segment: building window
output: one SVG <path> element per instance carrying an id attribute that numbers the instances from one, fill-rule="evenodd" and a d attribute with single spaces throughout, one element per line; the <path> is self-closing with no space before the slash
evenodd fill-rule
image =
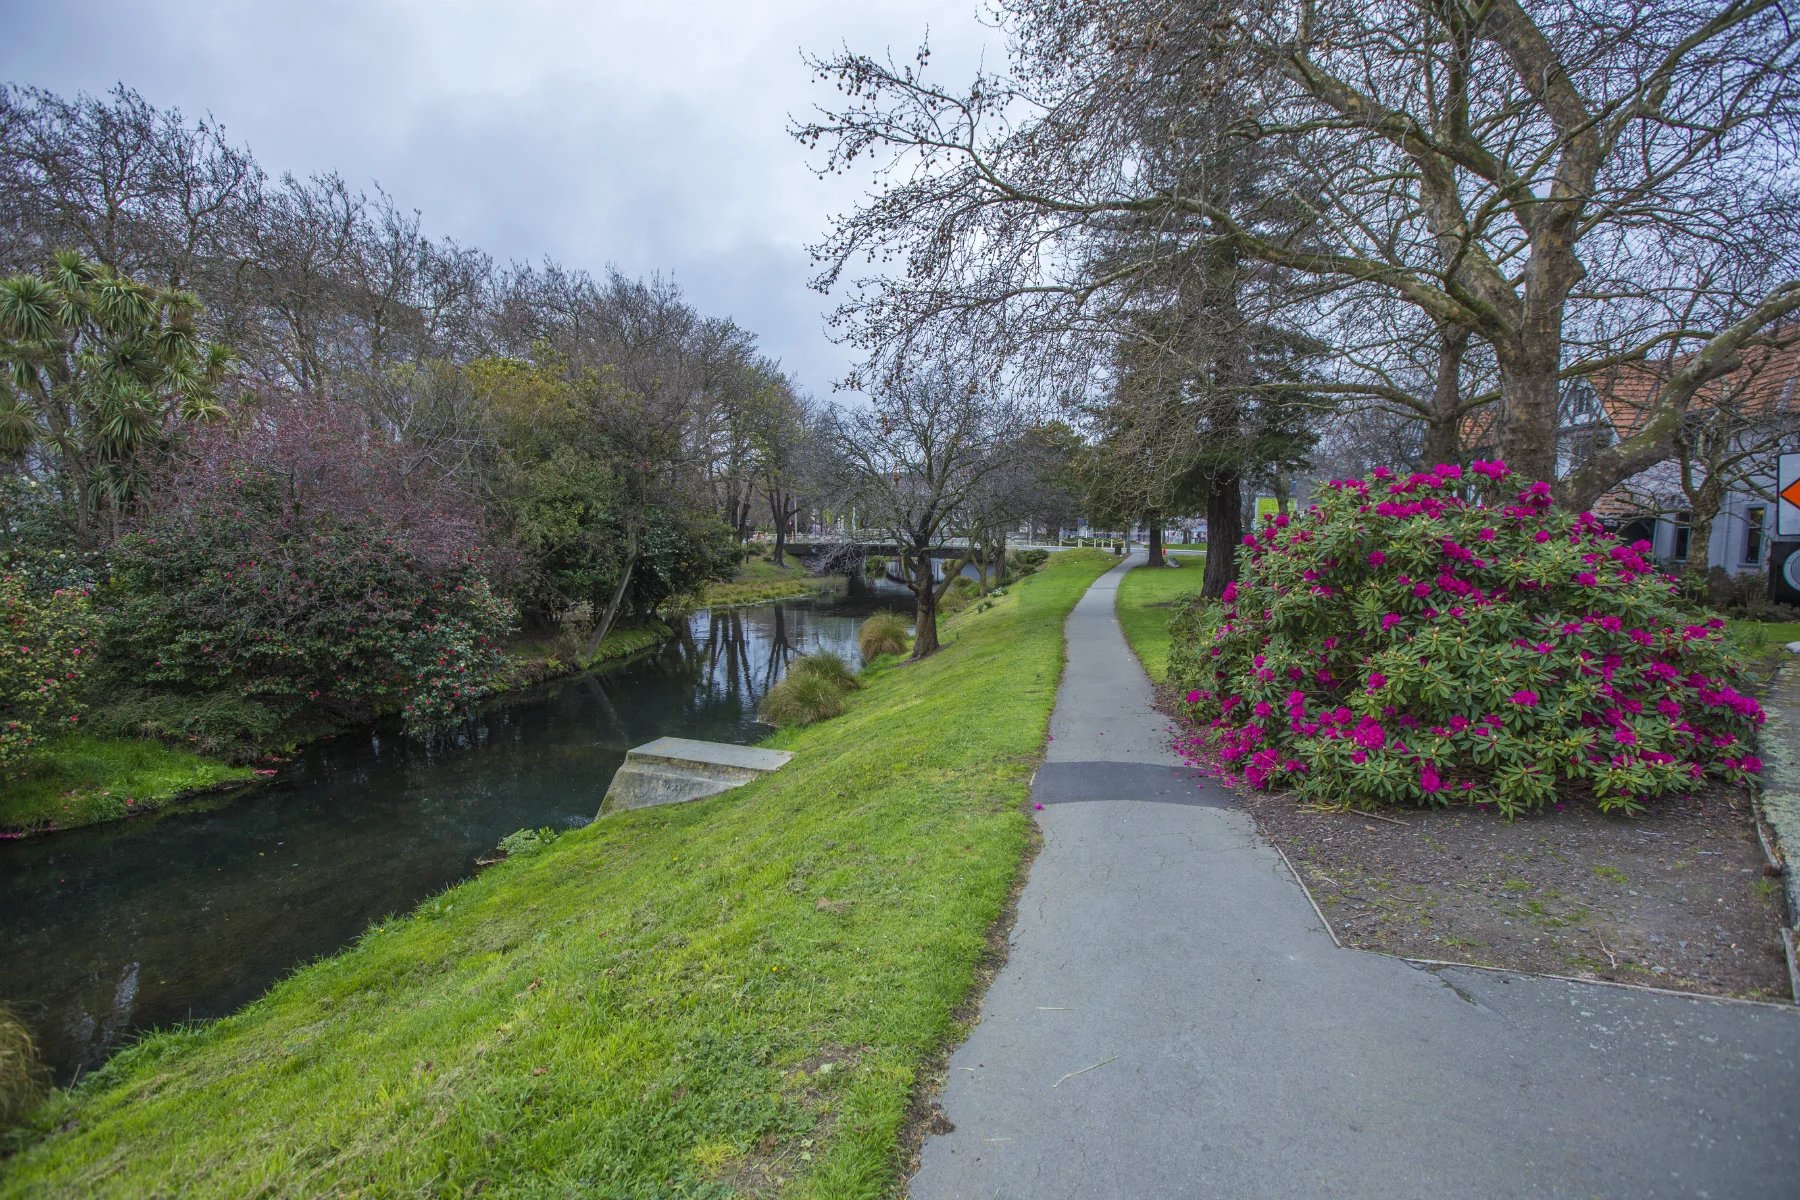
<path id="1" fill-rule="evenodd" d="M 1746 526 L 1744 555 L 1743 560 L 1746 564 L 1759 564 L 1762 560 L 1764 541 L 1764 524 L 1766 517 L 1766 508 L 1761 506 L 1747 508 L 1745 516 Z"/>
<path id="2" fill-rule="evenodd" d="M 1683 511 L 1675 514 L 1672 522 L 1674 531 L 1671 553 L 1673 561 L 1684 562 L 1688 559 L 1691 528 L 1691 512 Z"/>

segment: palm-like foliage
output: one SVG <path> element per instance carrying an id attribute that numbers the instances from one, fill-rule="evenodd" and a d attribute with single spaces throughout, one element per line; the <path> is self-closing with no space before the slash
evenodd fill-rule
<path id="1" fill-rule="evenodd" d="M 203 344 L 194 327 L 200 301 L 190 292 L 142 286 L 72 252 L 60 252 L 44 276 L 18 275 L 0 280 L 0 455 L 33 457 L 56 478 L 83 516 L 128 508 L 145 488 L 151 470 L 167 455 L 181 424 L 214 420 L 225 413 L 218 391 L 230 360 L 225 348 Z"/>

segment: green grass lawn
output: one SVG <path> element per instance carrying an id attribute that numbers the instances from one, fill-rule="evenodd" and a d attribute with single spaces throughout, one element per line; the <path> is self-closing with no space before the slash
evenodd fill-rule
<path id="1" fill-rule="evenodd" d="M 253 771 L 146 740 L 76 735 L 58 737 L 39 746 L 11 777 L 0 778 L 0 831 L 12 832 L 73 827 L 117 819 L 157 809 L 184 794 L 255 777 Z"/>
<path id="2" fill-rule="evenodd" d="M 1184 556 L 1170 561 L 1176 565 L 1160 568 L 1141 566 L 1127 573 L 1121 583 L 1116 600 L 1117 615 L 1126 638 L 1154 683 L 1166 681 L 1171 640 L 1169 625 L 1178 600 L 1189 593 L 1198 591 L 1202 581 L 1204 558 Z"/>
<path id="3" fill-rule="evenodd" d="M 959 1033 L 952 1011 L 965 999 L 1027 847 L 1026 783 L 1040 755 L 1063 658 L 1062 621 L 1083 589 L 1115 560 L 1100 553 L 1065 552 L 987 608 L 954 618 L 944 651 L 918 665 L 879 661 L 841 717 L 774 738 L 797 756 L 782 772 L 717 799 L 613 815 L 488 872 L 367 933 L 352 950 L 304 968 L 231 1018 L 149 1037 L 37 1110 L 0 1184 L 0 1196 L 168 1196 L 461 1195 L 709 1198 L 743 1193 L 842 1199 L 890 1194 L 899 1186 L 898 1140 L 921 1068 Z"/>
<path id="4" fill-rule="evenodd" d="M 1800 641 L 1800 622 L 1766 622 L 1738 619 L 1727 619 L 1726 632 L 1728 640 L 1738 647 L 1752 667 L 1771 666 L 1786 656 L 1785 645 L 1793 641 Z"/>

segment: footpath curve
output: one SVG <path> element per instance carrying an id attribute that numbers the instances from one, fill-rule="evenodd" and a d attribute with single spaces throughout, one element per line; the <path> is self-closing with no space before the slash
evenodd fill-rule
<path id="1" fill-rule="evenodd" d="M 1068 654 L 1045 761 L 1032 785 L 1045 844 L 1021 896 L 1008 961 L 987 992 L 978 1026 L 950 1060 L 942 1107 L 953 1131 L 926 1139 L 912 1200 L 1012 1200 L 1303 1197 L 1623 1197 L 1766 1197 L 1790 1194 L 1800 1177 L 1800 1009 L 1689 998 L 1471 969 L 1423 970 L 1382 954 L 1337 948 L 1294 877 L 1221 787 L 1182 767 L 1113 611 L 1117 588 L 1136 555 L 1096 582 L 1067 619 Z"/>

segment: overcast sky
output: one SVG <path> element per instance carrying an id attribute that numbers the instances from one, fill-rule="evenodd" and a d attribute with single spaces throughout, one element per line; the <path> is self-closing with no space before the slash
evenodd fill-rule
<path id="1" fill-rule="evenodd" d="M 829 301 L 806 288 L 811 266 L 804 245 L 820 237 L 830 213 L 853 203 L 866 181 L 815 179 L 801 147 L 784 133 L 787 119 L 837 95 L 803 68 L 798 51 L 849 47 L 908 57 L 929 28 L 935 75 L 963 83 L 984 54 L 999 62 L 992 32 L 978 23 L 978 0 L 712 0 L 698 3 L 540 2 L 476 3 L 459 0 L 275 0 L 163 3 L 135 0 L 4 1 L 9 36 L 0 42 L 0 78 L 67 94 L 103 91 L 122 81 L 157 106 L 211 114 L 275 176 L 332 171 L 364 187 L 378 180 L 403 206 L 421 209 L 428 232 L 482 248 L 501 260 L 549 257 L 597 272 L 611 262 L 629 274 L 672 273 L 701 312 L 735 317 L 811 391 L 824 397 L 850 360 L 824 333 Z"/>

